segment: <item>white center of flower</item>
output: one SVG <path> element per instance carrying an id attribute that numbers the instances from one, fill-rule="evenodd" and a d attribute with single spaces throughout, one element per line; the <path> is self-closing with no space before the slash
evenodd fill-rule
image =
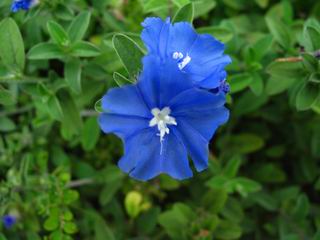
<path id="1" fill-rule="evenodd" d="M 178 66 L 181 71 L 191 60 L 191 57 L 187 54 L 185 58 L 184 55 L 180 52 L 174 52 L 172 56 L 173 59 L 178 60 Z"/>
<path id="2" fill-rule="evenodd" d="M 171 112 L 170 108 L 168 107 L 166 107 L 161 110 L 158 108 L 153 108 L 151 111 L 151 112 L 154 117 L 150 120 L 149 125 L 151 127 L 153 127 L 157 125 L 159 132 L 158 136 L 160 136 L 160 142 L 162 142 L 164 138 L 165 134 L 169 134 L 170 132 L 170 130 L 167 125 L 177 125 L 177 123 L 174 117 L 169 116 L 169 115 Z"/>

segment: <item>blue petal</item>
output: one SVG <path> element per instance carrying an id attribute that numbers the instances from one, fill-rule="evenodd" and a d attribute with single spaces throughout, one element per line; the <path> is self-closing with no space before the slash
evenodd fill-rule
<path id="1" fill-rule="evenodd" d="M 229 111 L 224 107 L 225 99 L 224 95 L 216 95 L 204 90 L 196 89 L 191 89 L 182 93 L 171 101 L 170 107 L 172 111 L 172 115 L 176 118 L 178 131 L 175 134 L 180 138 L 187 149 L 196 167 L 197 171 L 201 171 L 208 167 L 208 144 L 219 125 L 225 123 L 228 119 L 229 115 Z"/>
<path id="2" fill-rule="evenodd" d="M 102 99 L 102 107 L 104 111 L 113 113 L 117 114 L 134 116 L 145 117 L 151 117 L 150 110 L 145 103 L 143 98 L 136 85 L 127 85 L 129 86 L 124 86 L 120 88 L 116 88 L 110 89 L 107 93 Z"/>
<path id="3" fill-rule="evenodd" d="M 106 133 L 113 133 L 120 137 L 120 138 L 125 139 L 144 129 L 149 127 L 149 119 L 140 117 L 124 115 L 106 113 L 102 113 L 99 117 L 99 124 L 102 130 Z"/>
<path id="4" fill-rule="evenodd" d="M 192 172 L 190 168 L 185 147 L 181 143 L 173 133 L 166 136 L 163 142 L 162 149 L 159 138 L 153 129 L 147 129 L 149 130 L 144 130 L 128 139 L 125 144 L 125 155 L 120 160 L 118 164 L 123 171 L 129 173 L 130 176 L 136 179 L 146 181 L 162 173 L 165 173 L 176 179 L 185 179 L 192 176 Z"/>
<path id="5" fill-rule="evenodd" d="M 172 98 L 184 91 L 193 87 L 191 79 L 189 79 L 188 75 L 180 71 L 175 61 L 169 59 L 168 61 L 163 62 L 156 56 L 151 55 L 144 57 L 143 62 L 144 68 L 138 82 L 138 86 L 145 100 L 148 104 L 148 107 L 151 109 L 155 107 L 161 108 L 166 107 Z"/>
<path id="6" fill-rule="evenodd" d="M 197 38 L 197 34 L 192 27 L 190 23 L 184 22 L 180 22 L 174 24 L 170 33 L 168 50 L 170 55 L 169 54 L 170 58 L 172 55 L 171 54 L 175 52 L 182 52 L 185 57 L 188 52 Z"/>
<path id="7" fill-rule="evenodd" d="M 154 54 L 159 54 L 161 57 L 165 57 L 166 53 L 170 28 L 171 25 L 169 21 L 164 22 L 161 18 L 151 17 L 145 19 L 142 25 L 144 29 L 141 34 L 141 37 L 147 48 L 149 53 Z"/>
<path id="8" fill-rule="evenodd" d="M 214 109 L 224 106 L 226 100 L 224 95 L 216 95 L 209 92 L 205 90 L 194 88 L 185 91 L 173 98 L 169 105 L 175 117 L 182 115 L 184 116 L 190 114 L 188 113 L 195 114 L 200 114 L 203 112 L 211 111 Z"/>

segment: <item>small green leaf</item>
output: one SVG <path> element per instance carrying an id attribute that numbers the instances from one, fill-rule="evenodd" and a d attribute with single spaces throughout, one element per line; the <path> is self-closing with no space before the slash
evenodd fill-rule
<path id="1" fill-rule="evenodd" d="M 319 68 L 320 64 L 319 65 L 319 60 L 317 58 L 310 54 L 306 53 L 304 54 L 302 54 L 303 60 L 303 64 L 308 71 L 312 73 L 315 72 L 317 72 Z"/>
<path id="2" fill-rule="evenodd" d="M 223 175 L 229 178 L 232 178 L 236 176 L 241 164 L 241 157 L 237 155 L 228 161 L 228 162 L 223 171 Z"/>
<path id="3" fill-rule="evenodd" d="M 82 132 L 82 136 L 81 141 L 82 147 L 85 151 L 89 151 L 93 150 L 99 138 L 100 134 L 100 127 L 99 129 L 98 121 L 96 117 L 90 117 L 92 118 L 88 118 L 84 123 L 84 126 Z"/>
<path id="4" fill-rule="evenodd" d="M 317 99 L 320 95 L 320 78 L 318 74 L 312 74 L 309 78 L 309 79 L 302 87 L 298 93 L 296 100 L 296 106 L 298 110 L 307 110 L 311 107 L 313 103 L 315 103 Z"/>
<path id="5" fill-rule="evenodd" d="M 31 48 L 28 53 L 28 58 L 32 60 L 52 59 L 59 59 L 64 57 L 65 55 L 61 48 L 57 45 L 53 43 L 40 43 Z"/>
<path id="6" fill-rule="evenodd" d="M 76 42 L 82 40 L 88 28 L 90 22 L 91 14 L 89 11 L 85 11 L 81 13 L 80 13 L 72 22 L 70 26 L 69 25 L 68 33 L 70 37 L 71 42 Z"/>
<path id="7" fill-rule="evenodd" d="M 63 229 L 65 233 L 69 234 L 73 234 L 77 232 L 78 230 L 78 229 L 75 223 L 71 222 L 65 222 L 63 226 Z"/>
<path id="8" fill-rule="evenodd" d="M 252 76 L 246 73 L 242 73 L 240 74 L 232 75 L 229 79 L 228 81 L 230 84 L 231 93 L 235 93 L 240 91 L 244 89 L 249 86 L 249 84 L 253 81 Z"/>
<path id="9" fill-rule="evenodd" d="M 319 31 L 315 28 L 312 26 L 307 26 L 306 29 L 306 36 L 309 41 L 310 41 L 309 46 L 309 50 L 312 51 L 316 51 L 320 49 L 320 31 Z"/>
<path id="10" fill-rule="evenodd" d="M 288 27 L 284 23 L 277 19 L 270 16 L 267 16 L 265 19 L 268 27 L 270 31 L 274 37 L 277 42 L 285 49 L 290 49 L 292 45 L 292 40 L 290 31 Z"/>
<path id="11" fill-rule="evenodd" d="M 201 34 L 210 34 L 215 38 L 223 42 L 227 42 L 231 40 L 232 39 L 234 35 L 232 31 L 231 32 L 228 28 L 222 27 L 215 26 L 211 27 L 205 27 L 197 28 L 197 32 Z"/>
<path id="12" fill-rule="evenodd" d="M 16 125 L 10 118 L 6 117 L 0 117 L 0 132 L 7 132 L 15 130 L 16 126 Z"/>
<path id="13" fill-rule="evenodd" d="M 102 113 L 103 112 L 102 103 L 102 99 L 101 99 L 97 101 L 94 106 L 96 112 L 97 111 L 98 113 Z"/>
<path id="14" fill-rule="evenodd" d="M 64 199 L 64 203 L 68 205 L 72 203 L 78 199 L 79 199 L 79 193 L 77 191 L 68 189 L 64 191 L 64 196 L 62 197 L 64 197 L 63 201 Z"/>
<path id="15" fill-rule="evenodd" d="M 255 192 L 259 191 L 262 188 L 260 184 L 257 182 L 247 178 L 242 177 L 238 177 L 229 181 L 228 184 L 227 188 L 230 188 L 239 192 L 242 196 L 246 197 L 248 193 Z"/>
<path id="16" fill-rule="evenodd" d="M 303 66 L 301 62 L 279 62 L 275 61 L 277 62 L 273 62 L 267 67 L 266 71 L 272 76 L 282 78 L 295 78 L 293 79 L 301 78 L 302 75 L 303 77 L 303 71 L 302 73 L 303 67 Z"/>
<path id="17" fill-rule="evenodd" d="M 263 93 L 264 87 L 263 79 L 262 79 L 261 75 L 256 72 L 254 72 L 250 75 L 252 75 L 252 79 L 253 79 L 250 84 L 250 88 L 252 91 L 256 96 L 260 96 Z"/>
<path id="18" fill-rule="evenodd" d="M 48 102 L 48 112 L 51 117 L 56 120 L 61 121 L 62 121 L 63 117 L 64 117 L 62 109 L 59 101 L 57 97 L 53 95 L 49 97 Z"/>
<path id="19" fill-rule="evenodd" d="M 122 86 L 128 84 L 135 83 L 131 81 L 125 77 L 121 74 L 117 72 L 114 72 L 113 77 L 114 81 L 116 82 L 118 86 Z"/>
<path id="20" fill-rule="evenodd" d="M 294 208 L 292 213 L 295 218 L 298 219 L 304 219 L 309 213 L 310 205 L 308 197 L 304 194 L 301 194 L 298 198 L 296 203 L 295 208 Z"/>
<path id="21" fill-rule="evenodd" d="M 180 22 L 187 22 L 192 23 L 193 21 L 194 14 L 194 10 L 193 3 L 188 3 L 190 4 L 187 4 L 178 10 L 172 21 L 173 23 Z"/>
<path id="22" fill-rule="evenodd" d="M 138 46 L 132 39 L 125 35 L 121 34 L 115 34 L 112 40 L 114 49 L 125 67 L 127 71 L 132 79 L 136 78 L 142 68 L 142 65 L 141 60 L 143 56 L 144 55 L 142 51 Z"/>
<path id="23" fill-rule="evenodd" d="M 66 63 L 65 68 L 65 79 L 69 86 L 75 93 L 80 94 L 81 92 L 82 87 L 81 86 L 81 63 L 79 59 L 74 59 Z"/>
<path id="24" fill-rule="evenodd" d="M 101 54 L 100 49 L 96 47 L 96 46 L 89 42 L 82 41 L 76 43 L 72 46 L 71 51 L 72 56 L 79 57 L 95 57 L 100 55 Z"/>
<path id="25" fill-rule="evenodd" d="M 227 240 L 239 239 L 240 238 L 242 234 L 242 230 L 241 227 L 236 224 L 232 222 L 226 221 L 221 221 L 217 228 L 214 232 L 214 236 L 218 239 Z"/>
<path id="26" fill-rule="evenodd" d="M 0 105 L 11 106 L 9 105 L 14 105 L 16 102 L 15 98 L 11 92 L 5 89 L 0 85 Z"/>
<path id="27" fill-rule="evenodd" d="M 70 94 L 66 91 L 61 89 L 58 93 L 58 100 L 64 104 L 61 105 L 63 113 L 62 126 L 62 130 L 63 136 L 67 139 L 68 139 L 74 135 L 75 135 L 79 134 L 82 128 L 82 122 L 78 108 Z"/>
<path id="28" fill-rule="evenodd" d="M 47 26 L 49 33 L 51 37 L 54 42 L 60 45 L 65 46 L 69 44 L 69 38 L 66 32 L 63 28 L 62 26 L 57 23 L 53 21 L 49 21 L 47 24 Z"/>
<path id="29" fill-rule="evenodd" d="M 272 35 L 267 35 L 259 40 L 253 45 L 253 49 L 255 53 L 255 60 L 258 61 L 259 61 L 269 52 L 273 42 L 273 38 Z"/>
<path id="30" fill-rule="evenodd" d="M 14 71 L 18 71 L 22 72 L 24 68 L 25 64 L 25 52 L 23 40 L 20 32 L 19 28 L 14 20 L 10 18 L 6 18 L 0 22 L 0 56 L 3 63 L 7 68 Z"/>

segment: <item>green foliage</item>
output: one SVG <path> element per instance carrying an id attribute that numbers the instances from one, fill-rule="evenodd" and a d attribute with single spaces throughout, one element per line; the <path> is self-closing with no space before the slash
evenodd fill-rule
<path id="1" fill-rule="evenodd" d="M 279 1 L 261 0 L 250 1 L 244 0 L 143 0 L 43 1 L 29 11 L 9 15 L 11 0 L 0 1 L 0 117 L 0 216 L 11 214 L 17 216 L 17 223 L 9 230 L 0 223 L 0 239 L 54 240 L 87 239 L 99 240 L 130 239 L 226 240 L 239 239 L 320 239 L 320 207 L 319 203 L 320 177 L 319 159 L 320 155 L 320 62 L 320 5 L 318 1 L 283 0 Z M 123 153 L 121 141 L 113 136 L 102 134 L 98 124 L 98 113 L 102 112 L 101 97 L 109 88 L 134 83 L 141 71 L 141 59 L 146 53 L 140 38 L 141 23 L 146 16 L 170 17 L 175 22 L 183 20 L 193 24 L 197 32 L 210 34 L 225 44 L 226 53 L 232 57 L 232 63 L 227 67 L 228 79 L 231 89 L 227 106 L 230 110 L 230 121 L 217 132 L 210 149 L 209 169 L 185 181 L 177 181 L 164 174 L 147 183 L 132 180 L 115 165 Z"/>

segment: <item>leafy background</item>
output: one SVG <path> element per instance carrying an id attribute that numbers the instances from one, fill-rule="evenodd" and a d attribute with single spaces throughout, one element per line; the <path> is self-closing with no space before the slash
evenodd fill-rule
<path id="1" fill-rule="evenodd" d="M 69 239 L 198 239 L 270 239 L 291 240 L 320 239 L 320 171 L 319 167 L 320 149 L 320 78 L 319 73 L 320 25 L 320 2 L 312 0 L 193 0 L 42 0 L 39 5 L 27 12 L 10 13 L 11 0 L 2 0 L 0 4 L 0 178 L 0 217 L 9 214 L 18 216 L 18 222 L 9 230 L 0 225 L 0 240 Z M 192 21 L 198 33 L 210 33 L 226 44 L 226 51 L 234 61 L 228 68 L 231 93 L 228 99 L 228 106 L 231 110 L 231 119 L 216 135 L 212 142 L 209 169 L 186 181 L 178 182 L 164 175 L 146 183 L 135 181 L 120 172 L 116 164 L 123 151 L 121 141 L 112 135 L 102 135 L 97 124 L 97 112 L 100 108 L 99 100 L 108 88 L 134 81 L 141 67 L 140 58 L 146 52 L 140 39 L 141 23 L 146 16 L 175 17 L 175 21 Z"/>

